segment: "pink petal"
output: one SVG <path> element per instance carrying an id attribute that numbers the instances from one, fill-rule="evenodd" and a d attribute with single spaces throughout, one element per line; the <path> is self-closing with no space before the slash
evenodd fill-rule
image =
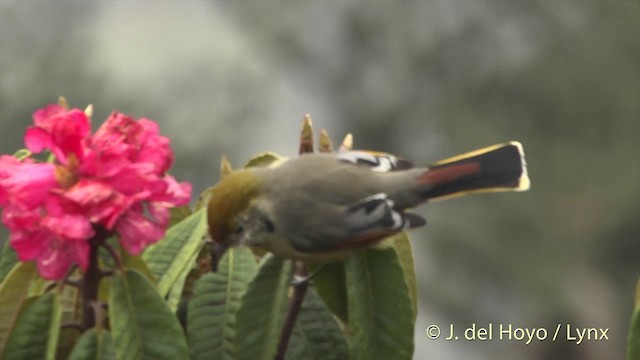
<path id="1" fill-rule="evenodd" d="M 43 278 L 50 280 L 57 280 L 62 278 L 66 274 L 73 262 L 72 258 L 64 249 L 56 248 L 48 248 L 46 252 L 42 256 L 37 259 L 38 271 Z"/>
<path id="2" fill-rule="evenodd" d="M 106 121 L 96 132 L 92 139 L 92 146 L 97 149 L 105 149 L 116 148 L 122 155 L 131 160 L 139 150 L 140 141 L 139 140 L 143 130 L 141 126 L 131 117 L 117 112 L 113 112 Z"/>
<path id="3" fill-rule="evenodd" d="M 30 151 L 34 153 L 39 153 L 43 151 L 52 147 L 52 141 L 50 133 L 41 128 L 35 127 L 29 127 L 25 133 L 24 137 L 24 141 L 26 148 Z"/>
<path id="4" fill-rule="evenodd" d="M 9 197 L 7 191 L 3 188 L 5 187 L 0 186 L 0 207 L 5 207 L 8 202 Z"/>
<path id="5" fill-rule="evenodd" d="M 39 273 L 46 279 L 56 280 L 62 278 L 67 272 L 72 264 L 77 264 L 85 271 L 89 261 L 89 248 L 88 241 L 84 240 L 79 240 L 59 238 L 54 238 L 49 241 L 48 245 L 44 250 L 37 258 L 38 268 Z"/>
<path id="6" fill-rule="evenodd" d="M 91 128 L 90 119 L 86 115 L 84 111 L 76 108 L 69 111 L 67 115 L 74 120 L 77 127 L 77 131 L 79 135 L 83 138 L 90 134 Z"/>
<path id="7" fill-rule="evenodd" d="M 94 231 L 89 221 L 85 216 L 72 214 L 63 214 L 65 215 L 55 217 L 51 216 L 46 216 L 43 218 L 41 223 L 43 227 L 47 229 L 58 237 L 63 239 L 88 241 L 94 234 Z"/>
<path id="8" fill-rule="evenodd" d="M 119 233 L 121 245 L 132 255 L 139 255 L 148 244 L 154 243 L 164 236 L 164 228 L 144 217 L 141 213 L 133 211 L 128 211 L 118 222 L 115 227 L 116 231 Z"/>
<path id="9" fill-rule="evenodd" d="M 64 195 L 65 198 L 78 204 L 82 209 L 83 214 L 93 223 L 99 223 L 103 225 L 108 229 L 112 229 L 117 220 L 128 208 L 136 199 L 129 199 L 116 191 L 109 185 L 99 181 L 85 179 L 81 179 L 78 183 L 68 190 Z"/>
<path id="10" fill-rule="evenodd" d="M 119 192 L 127 196 L 136 196 L 137 199 L 144 199 L 156 193 L 164 192 L 168 185 L 161 179 L 152 173 L 154 168 L 152 164 L 144 163 L 135 163 L 129 165 L 118 173 L 106 181 Z"/>
<path id="11" fill-rule="evenodd" d="M 24 138 L 27 148 L 33 152 L 37 153 L 47 149 L 51 150 L 52 152 L 61 163 L 68 164 L 67 158 L 71 153 L 75 154 L 76 158 L 82 159 L 84 152 L 84 140 L 90 132 L 90 123 L 84 112 L 79 109 L 74 109 L 67 111 L 62 107 L 58 105 L 50 105 L 35 112 L 33 117 L 35 126 L 28 129 Z"/>
<path id="12" fill-rule="evenodd" d="M 39 210 L 28 210 L 18 206 L 7 206 L 2 213 L 2 221 L 4 225 L 12 231 L 21 231 L 32 232 L 39 229 L 41 216 Z"/>
<path id="13" fill-rule="evenodd" d="M 0 155 L 0 178 L 10 173 L 10 168 L 6 168 L 12 166 L 17 166 L 21 164 L 21 161 L 14 157 L 9 155 Z"/>
<path id="14" fill-rule="evenodd" d="M 48 163 L 33 163 L 27 161 L 14 163 L 5 159 L 1 163 L 3 170 L 0 174 L 0 186 L 3 190 L 4 203 L 8 202 L 29 208 L 33 208 L 42 204 L 50 191 L 58 186 L 54 174 L 55 165 Z"/>
<path id="15" fill-rule="evenodd" d="M 68 164 L 67 158 L 70 154 L 74 154 L 78 160 L 82 160 L 85 152 L 85 144 L 84 140 L 87 132 L 88 121 L 84 115 L 80 116 L 76 113 L 75 116 L 61 117 L 58 120 L 53 126 L 51 132 L 52 143 L 51 150 L 59 161 L 64 164 Z"/>
<path id="16" fill-rule="evenodd" d="M 83 206 L 98 204 L 114 196 L 115 190 L 110 186 L 100 181 L 86 179 L 82 179 L 64 193 L 64 197 L 73 201 Z"/>
<path id="17" fill-rule="evenodd" d="M 54 191 L 46 200 L 43 207 L 43 213 L 44 213 L 50 216 L 61 216 L 67 213 L 80 213 L 84 210 L 74 202 L 69 200 L 64 197 L 64 193 L 65 193 L 63 189 L 59 189 Z"/>
<path id="18" fill-rule="evenodd" d="M 69 252 L 74 259 L 76 264 L 78 264 L 83 271 L 86 271 L 89 263 L 89 246 L 88 241 L 74 241 L 69 248 Z"/>
<path id="19" fill-rule="evenodd" d="M 12 174 L 15 167 L 19 165 L 20 162 L 15 157 L 6 155 L 0 155 L 0 206 L 6 206 L 9 201 L 9 191 L 4 184 L 3 180 L 8 178 Z"/>
<path id="20" fill-rule="evenodd" d="M 154 164 L 156 174 L 160 175 L 167 171 L 173 162 L 174 158 L 173 152 L 170 147 L 170 141 L 167 137 L 160 136 L 159 130 L 159 126 L 153 121 L 142 117 L 138 122 L 143 129 L 143 132 L 140 141 L 141 145 L 140 150 L 135 160 L 137 162 L 145 162 Z"/>
<path id="21" fill-rule="evenodd" d="M 10 243 L 12 247 L 16 252 L 20 261 L 25 261 L 34 260 L 42 254 L 46 252 L 54 236 L 45 230 L 41 230 L 39 231 L 31 232 L 13 231 L 10 236 Z"/>
<path id="22" fill-rule="evenodd" d="M 169 219 L 170 217 L 169 204 L 162 202 L 148 202 L 147 205 L 147 209 L 149 213 L 154 220 L 155 223 L 164 228 L 168 225 Z"/>
<path id="23" fill-rule="evenodd" d="M 174 160 L 174 156 L 172 151 L 169 146 L 169 139 L 162 137 L 156 137 L 147 140 L 149 141 L 144 142 L 140 151 L 134 160 L 139 163 L 143 162 L 153 164 L 154 166 L 154 174 L 160 175 L 166 172 L 172 164 Z"/>
<path id="24" fill-rule="evenodd" d="M 155 136 L 159 136 L 160 132 L 160 129 L 158 125 L 155 121 L 145 118 L 141 118 L 138 120 L 138 124 L 142 127 L 143 132 L 143 136 L 146 138 Z"/>
<path id="25" fill-rule="evenodd" d="M 175 178 L 170 175 L 166 175 L 163 179 L 167 186 L 165 191 L 161 193 L 155 193 L 153 196 L 149 197 L 149 200 L 156 201 L 161 201 L 166 202 L 175 206 L 179 206 L 188 204 L 191 198 L 192 186 L 190 183 L 186 182 L 178 183 Z"/>
<path id="26" fill-rule="evenodd" d="M 93 149 L 93 148 L 85 154 L 85 158 L 80 166 L 79 173 L 98 178 L 105 178 L 114 176 L 130 163 L 128 159 L 120 153 L 112 148 L 113 149 Z"/>
<path id="27" fill-rule="evenodd" d="M 51 104 L 35 111 L 33 115 L 33 120 L 35 125 L 46 130 L 50 130 L 54 122 L 56 117 L 60 116 L 67 112 L 65 108 L 60 105 L 56 104 Z"/>

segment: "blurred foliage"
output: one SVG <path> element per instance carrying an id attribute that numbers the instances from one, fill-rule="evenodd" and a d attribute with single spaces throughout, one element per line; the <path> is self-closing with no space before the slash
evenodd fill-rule
<path id="1" fill-rule="evenodd" d="M 65 94 L 74 106 L 100 100 L 95 119 L 105 118 L 109 108 L 158 120 L 176 147 L 176 164 L 171 172 L 194 181 L 196 194 L 217 178 L 218 158 L 225 152 L 235 164 L 254 153 L 270 150 L 285 154 L 296 153 L 295 134 L 301 117 L 311 112 L 317 125 L 335 134 L 351 131 L 356 135 L 355 148 L 369 148 L 396 153 L 425 164 L 443 157 L 513 138 L 525 144 L 533 190 L 523 194 L 493 194 L 427 206 L 429 227 L 414 235 L 420 307 L 416 337 L 416 359 L 427 353 L 444 358 L 478 357 L 508 358 L 526 351 L 529 358 L 599 359 L 623 357 L 635 282 L 640 271 L 639 204 L 640 152 L 640 3 L 636 1 L 558 1 L 440 0 L 404 3 L 267 1 L 263 2 L 164 2 L 150 6 L 144 2 L 25 2 L 2 0 L 0 8 L 0 153 L 10 153 L 22 147 L 21 136 L 33 110 Z M 474 321 L 553 327 L 559 322 L 585 327 L 610 327 L 611 341 L 576 345 L 546 342 L 530 346 L 514 343 L 435 343 L 424 340 L 424 327 L 439 321 L 467 326 Z"/>
<path id="2" fill-rule="evenodd" d="M 627 349 L 627 360 L 636 360 L 640 359 L 640 279 L 636 288 L 635 301 L 635 307 L 631 319 Z"/>

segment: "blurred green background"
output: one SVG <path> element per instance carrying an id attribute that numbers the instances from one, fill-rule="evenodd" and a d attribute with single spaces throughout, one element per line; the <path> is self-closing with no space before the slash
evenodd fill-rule
<path id="1" fill-rule="evenodd" d="M 428 205 L 419 210 L 430 222 L 426 228 L 413 232 L 419 283 L 420 313 L 416 329 L 416 359 L 623 359 L 635 284 L 640 274 L 640 6 L 637 0 L 595 1 L 424 0 L 419 2 L 325 1 L 108 1 L 101 2 L 0 0 L 0 153 L 11 153 L 22 146 L 22 136 L 34 110 L 65 95 L 73 106 L 95 105 L 94 128 L 114 109 L 156 120 L 171 139 L 177 156 L 172 172 L 181 180 L 192 181 L 197 193 L 217 180 L 220 155 L 227 154 L 238 167 L 251 155 L 266 150 L 295 155 L 302 116 L 310 112 L 317 128 L 327 128 L 337 143 L 347 131 L 355 133 L 355 147 L 394 152 L 423 165 L 443 157 L 508 140 L 520 140 L 525 146 L 532 184 L 531 192 L 483 195 Z M 462 341 L 427 340 L 425 329 L 433 323 L 445 329 L 452 323 L 459 327 L 511 324 L 515 327 L 545 327 L 551 336 L 558 323 L 581 327 L 609 328 L 609 341 L 566 342 Z"/>

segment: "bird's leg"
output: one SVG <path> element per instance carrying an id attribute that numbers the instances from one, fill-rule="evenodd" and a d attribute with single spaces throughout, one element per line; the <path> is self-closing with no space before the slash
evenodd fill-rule
<path id="1" fill-rule="evenodd" d="M 307 284 L 308 283 L 323 270 L 327 267 L 324 265 L 322 265 L 316 269 L 310 273 L 309 274 L 306 270 L 304 273 L 300 273 L 300 272 L 295 274 L 291 283 L 292 286 L 299 286 L 303 284 Z"/>

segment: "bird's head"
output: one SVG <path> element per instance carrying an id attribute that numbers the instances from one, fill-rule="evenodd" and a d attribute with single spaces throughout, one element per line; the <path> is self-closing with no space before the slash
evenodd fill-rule
<path id="1" fill-rule="evenodd" d="M 227 243 L 230 236 L 240 228 L 242 228 L 248 217 L 249 211 L 263 190 L 263 185 L 261 179 L 255 172 L 250 169 L 242 169 L 231 173 L 226 176 L 217 184 L 213 187 L 207 211 L 207 216 L 209 228 L 209 232 L 213 240 L 220 243 Z"/>

